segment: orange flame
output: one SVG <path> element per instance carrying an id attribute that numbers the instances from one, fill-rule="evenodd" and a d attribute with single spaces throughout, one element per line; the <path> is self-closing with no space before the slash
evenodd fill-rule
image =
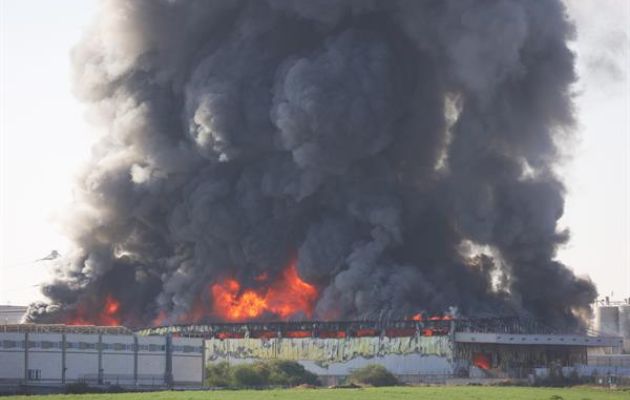
<path id="1" fill-rule="evenodd" d="M 442 316 L 433 316 L 429 317 L 429 320 L 432 321 L 449 321 L 453 319 L 452 315 L 446 314 Z"/>
<path id="2" fill-rule="evenodd" d="M 90 316 L 87 308 L 82 304 L 78 306 L 73 315 L 71 315 L 65 323 L 68 325 L 90 325 L 113 326 L 117 326 L 121 325 L 121 319 L 119 315 L 121 305 L 119 301 L 111 295 L 109 293 L 105 299 L 101 312 L 94 316 Z"/>
<path id="3" fill-rule="evenodd" d="M 152 324 L 154 326 L 164 326 L 168 319 L 168 315 L 167 314 L 164 310 L 160 310 L 157 316 L 153 319 Z"/>
<path id="4" fill-rule="evenodd" d="M 118 314 L 120 310 L 120 302 L 116 299 L 110 295 L 106 295 L 105 304 L 103 311 L 99 315 L 99 324 L 109 326 L 117 326 L 121 324 L 121 320 Z"/>
<path id="5" fill-rule="evenodd" d="M 346 338 L 347 336 L 346 332 L 344 331 L 321 331 L 318 336 L 321 338 Z"/>
<path id="6" fill-rule="evenodd" d="M 298 313 L 305 313 L 310 319 L 313 311 L 313 305 L 318 296 L 317 289 L 300 278 L 294 261 L 284 271 L 279 279 L 266 288 L 260 289 L 242 289 L 240 283 L 235 279 L 229 278 L 209 286 L 213 301 L 212 314 L 228 321 L 239 321 L 250 320 L 261 316 L 266 313 L 274 314 L 283 319 L 287 318 Z M 196 320 L 201 319 L 198 310 L 204 306 L 197 304 L 193 309 L 191 317 Z"/>
<path id="7" fill-rule="evenodd" d="M 486 370 L 491 368 L 491 359 L 487 354 L 481 353 L 474 353 L 473 356 L 473 365 L 481 369 Z"/>
<path id="8" fill-rule="evenodd" d="M 211 290 L 214 301 L 214 313 L 222 317 L 227 320 L 235 321 L 254 318 L 262 314 L 266 308 L 268 308 L 264 298 L 252 290 L 246 290 L 240 293 L 240 286 L 239 282 L 233 279 L 228 279 L 222 282 L 212 285 Z"/>
<path id="9" fill-rule="evenodd" d="M 355 332 L 356 337 L 363 337 L 378 336 L 380 335 L 380 331 L 376 329 L 370 328 L 361 328 L 363 329 L 359 329 Z"/>
<path id="10" fill-rule="evenodd" d="M 79 326 L 94 325 L 94 322 L 89 320 L 86 316 L 85 307 L 79 306 L 73 315 L 68 318 L 65 322 L 66 325 Z"/>
<path id="11" fill-rule="evenodd" d="M 448 314 L 444 314 L 442 315 L 437 315 L 429 316 L 427 319 L 430 321 L 449 321 L 454 319 L 453 315 Z M 418 321 L 423 321 L 423 317 L 422 313 L 418 313 L 410 317 L 408 317 L 409 320 Z"/>
<path id="12" fill-rule="evenodd" d="M 299 330 L 295 331 L 289 331 L 284 333 L 282 337 L 293 338 L 308 338 L 312 337 L 312 332 L 310 331 L 306 331 Z"/>

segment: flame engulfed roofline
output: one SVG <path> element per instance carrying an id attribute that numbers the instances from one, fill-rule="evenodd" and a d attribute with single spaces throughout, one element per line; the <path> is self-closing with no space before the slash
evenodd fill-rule
<path id="1" fill-rule="evenodd" d="M 218 338 L 250 337 L 257 338 L 286 337 L 308 337 L 331 338 L 374 336 L 412 336 L 418 333 L 425 336 L 432 336 L 445 335 L 455 331 L 522 333 L 555 333 L 530 321 L 525 321 L 515 317 L 506 317 L 471 319 L 443 317 L 428 317 L 421 320 L 374 320 L 352 321 L 288 321 L 266 322 L 218 323 L 184 325 L 174 325 L 148 328 L 137 331 L 141 335 L 161 335 L 170 334 L 193 337 Z"/>
<path id="2" fill-rule="evenodd" d="M 419 335 L 426 336 L 441 336 L 459 332 L 481 332 L 515 334 L 575 334 L 580 332 L 559 332 L 540 325 L 534 321 L 521 319 L 517 317 L 501 317 L 468 319 L 464 318 L 453 318 L 446 316 L 434 316 L 415 320 L 410 319 L 402 320 L 325 321 L 292 321 L 246 322 L 239 323 L 225 322 L 202 324 L 174 325 L 147 328 L 135 331 L 138 335 L 147 336 L 170 335 L 190 337 L 217 338 L 239 338 L 243 337 L 260 338 L 286 337 L 291 338 L 334 338 L 380 336 L 398 337 Z M 0 332 L 62 333 L 99 334 L 125 335 L 134 333 L 131 329 L 121 326 L 70 325 L 56 324 L 14 324 L 12 325 L 0 325 Z"/>

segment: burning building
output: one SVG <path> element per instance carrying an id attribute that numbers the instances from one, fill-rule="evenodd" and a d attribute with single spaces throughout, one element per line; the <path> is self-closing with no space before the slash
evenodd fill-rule
<path id="1" fill-rule="evenodd" d="M 560 329 L 581 329 L 597 291 L 588 279 L 580 278 L 556 259 L 556 249 L 568 240 L 568 232 L 556 226 L 564 207 L 564 186 L 553 170 L 574 124 L 571 85 L 575 80 L 574 55 L 568 47 L 574 31 L 561 1 L 498 1 L 214 0 L 142 1 L 104 0 L 96 22 L 73 52 L 76 94 L 89 105 L 93 119 L 106 132 L 95 145 L 92 160 L 78 181 L 76 204 L 68 218 L 69 235 L 77 246 L 57 262 L 57 277 L 43 287 L 49 302 L 30 306 L 29 319 L 36 322 L 141 326 L 211 321 L 330 320 L 399 320 L 420 310 L 440 314 L 455 306 L 467 318 L 517 314 Z"/>
<path id="2" fill-rule="evenodd" d="M 387 0 L 104 0 L 96 22 L 73 52 L 76 94 L 88 104 L 92 118 L 105 131 L 94 147 L 92 159 L 78 181 L 76 206 L 68 218 L 68 230 L 76 246 L 56 261 L 56 278 L 42 289 L 50 301 L 30 306 L 28 320 L 43 323 L 118 325 L 147 329 L 144 334 L 166 333 L 205 337 L 208 360 L 248 360 L 273 356 L 300 359 L 324 376 L 370 359 L 401 366 L 397 374 L 460 370 L 459 360 L 478 368 L 529 368 L 552 359 L 571 365 L 583 361 L 587 337 L 526 336 L 536 332 L 518 330 L 466 330 L 465 320 L 483 321 L 511 315 L 563 332 L 584 332 L 596 291 L 594 285 L 557 260 L 556 250 L 570 238 L 557 224 L 563 213 L 565 189 L 555 169 L 574 126 L 572 84 L 576 81 L 575 56 L 569 46 L 575 32 L 561 1 Z M 429 320 L 426 315 L 453 316 L 457 308 L 459 320 Z M 520 350 L 508 356 L 512 342 L 519 342 Z"/>
<path id="3" fill-rule="evenodd" d="M 461 319 L 447 315 L 428 317 L 419 314 L 418 318 L 394 321 L 327 321 L 262 322 L 167 326 L 144 329 L 138 334 L 149 336 L 169 335 L 204 338 L 206 362 L 210 364 L 221 362 L 236 364 L 276 359 L 297 361 L 327 384 L 335 384 L 344 380 L 353 370 L 375 363 L 385 366 L 401 380 L 408 383 L 436 383 L 504 378 L 531 379 L 543 377 L 552 368 L 561 368 L 566 375 L 576 373 L 580 376 L 591 376 L 595 370 L 600 374 L 609 373 L 612 369 L 589 366 L 589 359 L 593 353 L 620 353 L 623 341 L 620 337 L 569 334 L 546 330 L 531 321 L 527 323 L 517 318 Z M 614 374 L 630 375 L 630 370 L 614 368 Z"/>
<path id="4" fill-rule="evenodd" d="M 393 321 L 314 321 L 223 323 L 163 326 L 144 329 L 135 333 L 124 327 L 77 326 L 28 324 L 0 326 L 0 393 L 27 387 L 54 390 L 70 383 L 81 382 L 100 386 L 117 385 L 136 388 L 175 387 L 199 387 L 205 384 L 205 366 L 222 361 L 235 364 L 277 359 L 297 361 L 327 384 L 340 383 L 352 370 L 374 363 L 384 365 L 401 380 L 410 383 L 466 382 L 491 378 L 529 378 L 543 373 L 551 367 L 562 368 L 563 372 L 589 376 L 595 371 L 600 375 L 608 373 L 630 376 L 630 369 L 623 365 L 598 364 L 603 358 L 595 355 L 593 367 L 592 353 L 618 353 L 622 345 L 621 337 L 588 336 L 545 331 L 534 325 L 530 326 L 517 318 L 455 319 L 449 315 L 427 317 L 421 313 L 409 319 Z M 619 363 L 619 356 L 609 356 Z"/>

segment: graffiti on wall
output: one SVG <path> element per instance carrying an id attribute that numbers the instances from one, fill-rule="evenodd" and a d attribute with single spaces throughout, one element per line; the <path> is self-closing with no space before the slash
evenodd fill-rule
<path id="1" fill-rule="evenodd" d="M 206 339 L 206 347 L 209 363 L 233 359 L 279 359 L 301 361 L 312 361 L 321 366 L 326 366 L 333 363 L 345 362 L 361 356 L 367 359 L 395 354 L 400 355 L 420 354 L 451 358 L 452 352 L 451 343 L 448 336 L 413 336 L 409 337 L 358 337 L 338 339 L 324 338 L 280 338 L 262 339 L 250 338 L 228 339 Z"/>

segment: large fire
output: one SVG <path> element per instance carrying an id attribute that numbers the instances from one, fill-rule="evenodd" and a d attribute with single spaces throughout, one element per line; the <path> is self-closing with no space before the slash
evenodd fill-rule
<path id="1" fill-rule="evenodd" d="M 314 305 L 318 297 L 318 291 L 316 287 L 302 280 L 298 273 L 295 261 L 292 261 L 274 282 L 269 282 L 269 275 L 265 273 L 255 277 L 254 281 L 264 286 L 257 288 L 243 288 L 240 282 L 233 278 L 228 278 L 208 286 L 207 292 L 200 295 L 190 311 L 179 319 L 179 322 L 199 322 L 207 318 L 217 318 L 224 321 L 237 322 L 251 321 L 264 316 L 286 319 L 300 314 L 312 318 Z M 65 320 L 66 325 L 86 325 L 119 326 L 122 322 L 120 301 L 108 293 L 103 300 L 89 306 L 85 303 L 80 304 Z M 451 314 L 433 315 L 418 313 L 406 318 L 415 321 L 449 321 L 453 319 Z M 168 313 L 162 309 L 153 321 L 153 326 L 159 326 L 169 321 Z M 429 328 L 423 330 L 423 335 L 428 336 L 443 333 Z M 375 332 L 359 331 L 356 336 L 374 336 Z M 335 332 L 331 336 L 324 331 L 323 336 L 338 337 L 345 337 L 344 333 Z M 390 332 L 390 336 L 402 335 L 400 332 Z M 296 337 L 304 333 L 295 331 Z M 98 313 L 93 313 L 93 309 L 99 309 Z"/>
<path id="2" fill-rule="evenodd" d="M 121 325 L 120 309 L 121 307 L 120 303 L 116 298 L 109 294 L 105 298 L 98 314 L 92 316 L 85 304 L 80 304 L 74 312 L 69 317 L 65 322 L 68 325 L 89 325 L 112 326 L 117 326 Z"/>
<path id="3" fill-rule="evenodd" d="M 190 311 L 184 316 L 180 318 L 180 322 L 197 322 L 212 317 L 226 321 L 248 321 L 267 315 L 282 319 L 301 314 L 310 318 L 313 314 L 313 308 L 318 296 L 318 291 L 314 286 L 302 280 L 293 260 L 274 282 L 269 282 L 269 275 L 265 273 L 253 278 L 262 288 L 250 289 L 244 289 L 238 280 L 231 278 L 226 279 L 208 286 L 207 292 L 200 295 Z M 88 325 L 117 326 L 122 324 L 122 307 L 120 301 L 108 293 L 102 300 L 89 300 L 81 304 L 65 318 L 66 325 Z M 159 326 L 169 321 L 167 313 L 163 310 L 153 319 L 153 325 Z"/>
<path id="4" fill-rule="evenodd" d="M 242 289 L 240 284 L 237 280 L 230 278 L 214 284 L 209 287 L 212 298 L 212 315 L 228 321 L 244 321 L 254 319 L 266 314 L 272 314 L 283 319 L 301 313 L 310 318 L 313 312 L 313 307 L 318 295 L 317 289 L 313 286 L 302 280 L 298 274 L 295 262 L 292 262 L 283 272 L 279 279 L 262 289 Z M 267 280 L 266 276 L 255 280 L 260 281 Z M 194 315 L 195 320 L 200 315 Z M 192 314 L 198 314 L 194 310 Z"/>
<path id="5" fill-rule="evenodd" d="M 262 273 L 253 278 L 256 288 L 245 288 L 236 278 L 227 278 L 210 285 L 199 296 L 188 313 L 179 317 L 178 321 L 183 323 L 200 322 L 206 319 L 217 319 L 222 321 L 243 322 L 263 318 L 287 319 L 293 316 L 301 315 L 312 319 L 314 307 L 319 295 L 317 288 L 306 282 L 299 276 L 295 259 L 271 282 L 269 273 Z M 68 325 L 86 325 L 119 326 L 123 323 L 123 308 L 120 301 L 111 293 L 100 299 L 92 298 L 82 303 L 67 316 L 64 322 Z M 450 314 L 432 315 L 420 312 L 406 318 L 415 321 L 449 321 L 455 318 Z M 166 310 L 160 310 L 152 322 L 152 326 L 159 326 L 172 322 Z M 422 335 L 429 336 L 446 333 L 446 328 L 433 329 L 425 328 Z M 322 332 L 320 337 L 345 337 L 345 332 Z M 408 332 L 388 331 L 389 336 L 412 335 L 416 330 Z M 356 332 L 357 336 L 373 336 L 379 334 L 370 330 L 360 331 Z M 310 337 L 310 332 L 294 331 L 291 337 Z"/>

